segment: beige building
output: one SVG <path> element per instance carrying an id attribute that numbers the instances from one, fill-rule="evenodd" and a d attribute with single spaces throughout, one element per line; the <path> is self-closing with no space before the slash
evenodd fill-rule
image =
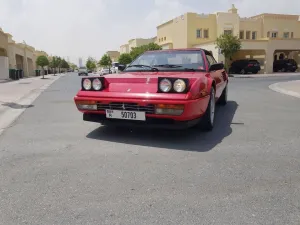
<path id="1" fill-rule="evenodd" d="M 146 45 L 150 43 L 156 42 L 156 37 L 152 37 L 154 38 L 142 39 L 144 38 L 138 38 L 129 40 L 128 43 L 120 46 L 120 52 L 121 54 L 126 53 L 130 53 L 131 49 L 135 47 L 139 47 L 143 45 Z"/>
<path id="2" fill-rule="evenodd" d="M 119 58 L 120 54 L 120 52 L 116 51 L 107 51 L 106 54 L 111 58 L 112 62 L 117 62 Z"/>
<path id="3" fill-rule="evenodd" d="M 27 77 L 31 76 L 35 76 L 35 70 L 42 68 L 37 68 L 36 63 L 37 56 L 44 55 L 48 57 L 48 55 L 46 52 L 40 51 L 36 51 L 35 48 L 25 43 L 16 43 L 13 39 L 12 34 L 6 33 L 0 28 L 0 79 L 9 79 L 9 69 L 18 69 L 23 70 L 24 76 Z"/>
<path id="4" fill-rule="evenodd" d="M 293 58 L 300 64 L 300 26 L 299 15 L 263 14 L 247 18 L 240 18 L 238 11 L 234 6 L 226 12 L 219 12 L 211 14 L 207 14 L 187 13 L 158 26 L 157 29 L 157 39 L 156 43 L 160 45 L 163 49 L 182 48 L 204 48 L 212 52 L 217 61 L 224 61 L 224 58 L 219 49 L 216 48 L 215 41 L 217 37 L 224 33 L 230 33 L 239 37 L 242 42 L 242 48 L 234 57 L 234 59 L 251 58 L 257 59 L 262 65 L 262 72 L 269 73 L 273 73 L 273 62 L 282 52 L 286 57 Z"/>
<path id="5" fill-rule="evenodd" d="M 7 79 L 9 76 L 9 68 L 8 51 L 8 41 L 7 36 L 0 27 L 0 79 Z"/>
<path id="6" fill-rule="evenodd" d="M 19 69 L 23 70 L 24 74 L 25 77 L 34 76 L 34 70 L 36 69 L 36 65 L 35 63 L 36 59 L 35 54 L 35 49 L 31 46 L 30 46 L 25 43 L 17 43 L 12 39 L 12 35 L 11 35 L 7 33 L 8 39 L 8 48 L 9 68 L 12 69 Z"/>

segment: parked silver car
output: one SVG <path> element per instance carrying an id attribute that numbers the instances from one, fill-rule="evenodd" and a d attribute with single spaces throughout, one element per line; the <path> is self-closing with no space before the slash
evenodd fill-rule
<path id="1" fill-rule="evenodd" d="M 88 76 L 88 71 L 86 67 L 80 67 L 78 70 L 78 74 L 79 76 L 83 75 Z"/>

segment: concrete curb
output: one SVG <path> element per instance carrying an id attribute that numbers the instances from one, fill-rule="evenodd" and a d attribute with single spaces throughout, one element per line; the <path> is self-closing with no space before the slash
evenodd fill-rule
<path id="1" fill-rule="evenodd" d="M 27 108 L 19 109 L 15 109 L 11 108 L 4 111 L 0 116 L 0 137 L 4 130 L 12 125 L 26 109 Z M 66 75 L 64 74 L 60 74 L 57 78 L 50 81 L 49 83 L 42 86 L 40 88 L 34 89 L 20 99 L 15 102 L 16 104 L 23 105 L 30 105 L 38 98 L 40 94 L 50 86 L 56 81 L 60 79 L 62 77 Z"/>
<path id="2" fill-rule="evenodd" d="M 285 89 L 278 86 L 282 83 L 289 83 L 287 82 L 282 82 L 278 83 L 275 83 L 269 86 L 270 89 L 276 92 L 291 96 L 298 98 L 300 98 L 300 94 L 296 92 L 292 91 L 290 91 L 286 89 Z M 294 81 L 290 81 L 288 82 L 292 82 Z"/>

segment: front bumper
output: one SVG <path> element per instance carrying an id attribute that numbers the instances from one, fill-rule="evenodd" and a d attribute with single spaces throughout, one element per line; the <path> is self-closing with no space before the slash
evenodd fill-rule
<path id="1" fill-rule="evenodd" d="M 132 121 L 128 120 L 112 119 L 107 119 L 105 114 L 101 114 L 84 113 L 83 115 L 83 119 L 84 121 L 100 123 L 104 125 L 114 126 L 135 127 L 140 128 L 161 129 L 170 129 L 175 130 L 186 129 L 194 126 L 200 122 L 201 118 L 199 118 L 187 121 L 177 121 L 172 119 L 158 118 L 152 118 L 150 117 L 146 118 L 146 121 Z"/>
<path id="2" fill-rule="evenodd" d="M 181 129 L 193 126 L 198 123 L 200 119 L 205 112 L 207 108 L 209 100 L 209 96 L 207 96 L 193 100 L 181 100 L 145 99 L 111 98 L 83 97 L 76 96 L 74 100 L 77 106 L 81 102 L 92 101 L 98 105 L 92 110 L 83 110 L 78 108 L 79 111 L 83 113 L 83 120 L 85 121 L 96 122 L 109 125 L 130 126 L 139 126 L 155 128 L 162 128 Z M 106 109 L 119 110 L 121 108 L 108 108 L 120 104 L 124 103 L 128 105 L 133 104 L 137 105 L 139 110 L 131 110 L 134 111 L 145 110 L 146 121 L 141 121 L 127 120 L 106 118 Z M 156 109 L 160 104 L 171 105 L 183 105 L 184 107 L 182 114 L 178 115 L 156 114 L 156 110 L 149 110 L 148 106 L 151 105 Z"/>

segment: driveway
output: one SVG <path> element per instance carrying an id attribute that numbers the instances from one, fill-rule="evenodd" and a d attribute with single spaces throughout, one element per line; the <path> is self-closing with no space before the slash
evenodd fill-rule
<path id="1" fill-rule="evenodd" d="M 249 78 L 230 78 L 229 104 L 224 107 L 218 107 L 216 115 L 216 128 L 210 133 L 204 133 L 196 130 L 180 131 L 156 131 L 136 129 L 114 129 L 82 121 L 82 116 L 77 110 L 72 99 L 79 88 L 80 78 L 76 74 L 63 77 L 46 90 L 34 103 L 34 107 L 28 108 L 16 122 L 0 136 L 0 225 L 21 224 L 127 224 L 186 224 L 300 224 L 300 138 L 300 108 L 299 99 L 275 92 L 267 88 L 274 83 L 299 79 L 299 77 Z"/>

